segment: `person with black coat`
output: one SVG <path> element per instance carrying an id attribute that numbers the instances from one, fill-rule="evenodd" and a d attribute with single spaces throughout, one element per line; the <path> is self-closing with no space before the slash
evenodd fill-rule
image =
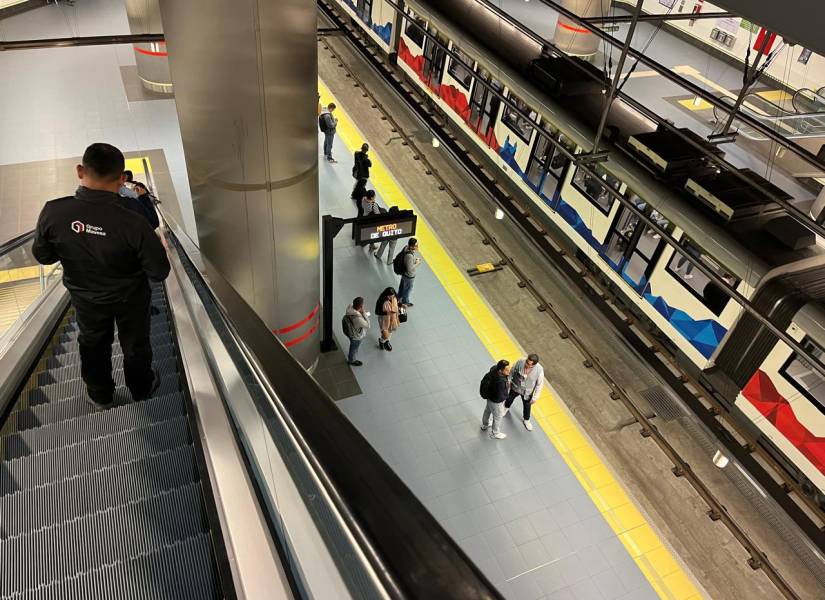
<path id="1" fill-rule="evenodd" d="M 34 257 L 42 264 L 62 263 L 64 285 L 69 292 L 77 317 L 82 379 L 86 385 L 89 401 L 97 408 L 105 408 L 113 404 L 114 386 L 111 357 L 115 326 L 123 352 L 125 383 L 135 401 L 149 398 L 159 386 L 159 378 L 152 368 L 152 349 L 150 343 L 150 310 L 151 292 L 149 281 L 161 282 L 169 275 L 170 267 L 164 247 L 146 218 L 136 218 L 118 193 L 124 179 L 124 157 L 118 149 L 108 144 L 94 143 L 86 149 L 81 164 L 76 167 L 80 185 L 74 195 L 47 202 L 39 217 L 32 249 Z"/>
<path id="2" fill-rule="evenodd" d="M 368 155 L 369 145 L 365 143 L 361 145 L 361 150 L 354 153 L 354 164 L 352 172 L 355 183 L 351 195 L 352 200 L 358 202 L 361 200 L 366 189 L 366 185 L 370 175 L 370 170 L 372 163 Z"/>
<path id="3" fill-rule="evenodd" d="M 508 397 L 510 365 L 508 360 L 499 360 L 482 379 L 481 390 L 482 397 L 487 401 L 482 418 L 481 430 L 486 431 L 489 427 L 491 439 L 503 439 L 507 436 L 500 431 L 500 425 L 504 412 L 504 403 Z"/>

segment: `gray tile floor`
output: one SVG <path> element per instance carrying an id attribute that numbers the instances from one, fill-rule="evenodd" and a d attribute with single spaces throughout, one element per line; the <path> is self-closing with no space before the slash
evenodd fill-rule
<path id="1" fill-rule="evenodd" d="M 366 365 L 353 370 L 363 393 L 338 401 L 339 406 L 507 598 L 569 600 L 653 599 L 657 595 L 541 429 L 527 432 L 521 424 L 519 406 L 505 420 L 506 441 L 494 441 L 478 430 L 483 404 L 477 394 L 478 380 L 494 361 L 425 262 L 417 274 L 409 320 L 393 337 L 393 352 L 379 351 L 374 330 L 362 344 L 359 357 Z M 399 284 L 391 266 L 379 262 L 364 249 L 353 246 L 346 227 L 335 240 L 335 323 L 353 297 L 363 295 L 371 313 L 378 293 L 385 287 Z M 321 214 L 352 217 L 356 209 L 348 197 L 352 185 L 350 154 L 338 139 L 334 151 L 341 162 L 336 165 L 321 162 Z"/>

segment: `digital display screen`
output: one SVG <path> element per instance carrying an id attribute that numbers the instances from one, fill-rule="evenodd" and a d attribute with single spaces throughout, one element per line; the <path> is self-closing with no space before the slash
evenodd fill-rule
<path id="1" fill-rule="evenodd" d="M 415 235 L 417 216 L 411 211 L 399 211 L 390 213 L 383 213 L 379 215 L 371 215 L 355 221 L 355 235 L 356 241 L 359 245 L 374 244 L 382 241 L 408 237 Z"/>

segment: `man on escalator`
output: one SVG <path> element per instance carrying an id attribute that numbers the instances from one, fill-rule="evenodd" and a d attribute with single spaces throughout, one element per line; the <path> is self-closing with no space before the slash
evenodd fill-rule
<path id="1" fill-rule="evenodd" d="M 146 219 L 135 219 L 135 213 L 118 193 L 124 180 L 124 157 L 118 149 L 108 144 L 94 143 L 86 149 L 81 164 L 76 167 L 80 185 L 74 195 L 47 202 L 39 216 L 33 248 L 34 257 L 42 264 L 62 263 L 64 284 L 70 294 L 77 316 L 82 378 L 86 385 L 90 402 L 98 409 L 112 405 L 115 386 L 112 376 L 112 344 L 116 324 L 123 355 L 125 383 L 135 401 L 148 399 L 159 386 L 159 375 L 151 369 L 152 351 L 150 343 L 150 281 L 163 281 L 171 269 L 163 246 Z"/>

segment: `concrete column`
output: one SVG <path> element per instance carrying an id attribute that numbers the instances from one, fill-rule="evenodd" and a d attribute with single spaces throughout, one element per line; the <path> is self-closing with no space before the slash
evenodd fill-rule
<path id="1" fill-rule="evenodd" d="M 160 0 L 161 8 L 201 250 L 290 350 L 308 369 L 316 363 L 319 351 L 320 309 L 317 108 L 317 8 L 314 0 L 283 0 L 263 2 L 255 0 L 202 0 L 195 5 L 178 0 Z"/>
<path id="2" fill-rule="evenodd" d="M 587 57 L 596 53 L 600 44 L 600 38 L 577 22 L 572 21 L 563 15 L 559 15 L 554 35 L 554 44 L 560 49 L 569 55 Z M 611 1 L 607 0 L 560 0 L 560 4 L 579 16 L 584 17 L 599 17 L 609 15 Z"/>
<path id="3" fill-rule="evenodd" d="M 167 50 L 164 42 L 133 43 L 138 76 L 146 89 L 157 93 L 172 94 L 173 90 L 170 73 Z M 159 0 L 126 0 L 126 8 L 131 34 L 146 33 L 163 33 L 159 4 Z"/>

